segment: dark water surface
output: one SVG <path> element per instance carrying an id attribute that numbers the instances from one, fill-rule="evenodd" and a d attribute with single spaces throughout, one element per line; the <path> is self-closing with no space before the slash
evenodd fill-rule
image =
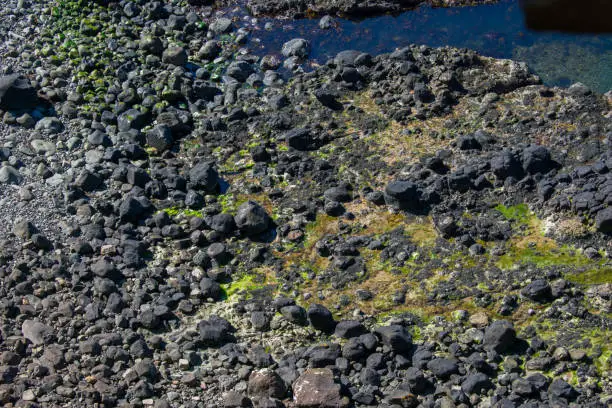
<path id="1" fill-rule="evenodd" d="M 431 46 L 442 46 L 446 45 L 474 49 L 484 55 L 500 58 L 510 58 L 527 62 L 534 73 L 538 74 L 546 84 L 566 86 L 574 82 L 581 82 L 602 93 L 612 89 L 612 35 L 581 35 L 531 31 L 527 29 L 517 0 L 505 0 L 498 4 L 448 9 L 423 7 L 394 16 L 381 16 L 358 21 L 336 19 L 336 27 L 325 31 L 318 27 L 318 20 L 288 20 L 258 19 L 254 26 L 260 28 L 253 33 L 253 39 L 259 43 L 249 43 L 259 55 L 279 53 L 283 43 L 292 38 L 302 37 L 312 41 L 312 62 L 321 64 L 342 50 L 354 49 L 375 54 L 386 52 L 411 44 L 425 44 Z M 265 30 L 266 23 L 272 26 Z"/>

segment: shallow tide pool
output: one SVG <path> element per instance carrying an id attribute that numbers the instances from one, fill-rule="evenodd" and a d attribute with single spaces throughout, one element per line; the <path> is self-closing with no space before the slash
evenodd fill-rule
<path id="1" fill-rule="evenodd" d="M 342 50 L 354 49 L 375 54 L 386 52 L 411 44 L 425 44 L 431 46 L 451 46 L 474 49 L 484 55 L 499 58 L 510 58 L 527 62 L 531 68 L 546 84 L 565 86 L 575 82 L 582 82 L 594 90 L 603 93 L 612 89 L 612 35 L 580 35 L 549 32 L 535 32 L 527 29 L 517 0 L 505 0 L 497 4 L 457 8 L 439 8 L 423 7 L 394 16 L 387 15 L 356 21 L 337 19 L 335 27 L 327 30 L 320 29 L 318 25 L 319 19 L 294 21 L 273 19 L 258 19 L 254 27 L 253 40 L 250 44 L 257 54 L 278 53 L 284 42 L 297 37 L 304 37 L 312 42 L 311 62 L 321 64 Z M 267 22 L 270 27 L 263 29 Z"/>

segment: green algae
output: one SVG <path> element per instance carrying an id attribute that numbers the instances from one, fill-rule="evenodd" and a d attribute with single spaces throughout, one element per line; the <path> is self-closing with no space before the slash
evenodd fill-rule
<path id="1" fill-rule="evenodd" d="M 181 215 L 189 217 L 198 217 L 202 218 L 203 216 L 202 212 L 200 211 L 189 209 L 185 209 L 177 207 L 172 207 L 168 208 L 161 210 L 171 217 L 175 217 Z"/>
<path id="2" fill-rule="evenodd" d="M 522 266 L 534 266 L 539 268 L 560 267 L 573 270 L 579 269 L 596 270 L 602 265 L 602 261 L 590 259 L 576 248 L 570 245 L 561 245 L 556 241 L 543 235 L 542 221 L 528 208 L 527 204 L 523 203 L 511 206 L 506 206 L 499 204 L 495 208 L 505 219 L 513 223 L 513 236 L 507 243 L 505 248 L 506 253 L 498 258 L 495 263 L 502 271 Z M 598 278 L 601 274 L 591 272 L 587 277 Z"/>
<path id="3" fill-rule="evenodd" d="M 263 267 L 243 272 L 239 275 L 234 277 L 232 281 L 224 283 L 220 285 L 224 295 L 223 299 L 228 300 L 239 297 L 246 299 L 252 298 L 257 291 L 274 290 L 276 283 L 271 271 Z"/>
<path id="4" fill-rule="evenodd" d="M 570 268 L 590 266 L 593 262 L 575 249 L 568 246 L 564 246 L 556 248 L 544 248 L 532 247 L 523 248 L 516 246 L 510 246 L 509 250 L 506 254 L 502 255 L 496 263 L 500 269 L 507 270 L 520 265 L 532 265 L 541 268 L 557 266 L 570 267 Z"/>
<path id="5" fill-rule="evenodd" d="M 221 205 L 222 212 L 225 213 L 230 213 L 234 212 L 237 207 L 234 197 L 234 195 L 230 193 L 226 193 L 226 194 L 219 195 L 217 198 L 217 202 Z"/>
<path id="6" fill-rule="evenodd" d="M 494 208 L 503 215 L 507 220 L 516 222 L 520 224 L 527 225 L 531 220 L 533 216 L 532 215 L 527 204 L 522 203 L 520 204 L 507 207 L 501 203 Z"/>
<path id="7" fill-rule="evenodd" d="M 262 287 L 261 283 L 255 282 L 255 276 L 251 275 L 245 275 L 239 279 L 225 284 L 221 284 L 221 287 L 224 292 L 226 298 L 230 298 L 239 293 L 243 293 L 247 294 L 252 291 L 258 289 Z"/>
<path id="8" fill-rule="evenodd" d="M 601 284 L 612 283 L 612 267 L 608 266 L 599 266 L 592 269 L 590 269 L 584 272 L 573 274 L 568 275 L 567 279 L 577 284 L 584 285 L 597 285 Z"/>

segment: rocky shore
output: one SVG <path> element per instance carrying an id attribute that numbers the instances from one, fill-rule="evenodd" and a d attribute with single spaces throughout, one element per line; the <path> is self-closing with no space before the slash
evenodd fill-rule
<path id="1" fill-rule="evenodd" d="M 466 49 L 411 46 L 378 56 L 348 49 L 308 73 L 309 41 L 296 37 L 275 54 L 257 58 L 249 49 L 251 35 L 238 21 L 186 2 L 127 1 L 113 2 L 8 0 L 0 8 L 0 399 L 3 407 L 362 407 L 607 407 L 611 404 L 612 224 L 612 94 L 596 94 L 580 83 L 566 88 L 548 88 L 522 63 L 485 57 Z M 297 2 L 318 13 L 347 13 L 342 2 L 328 10 Z"/>

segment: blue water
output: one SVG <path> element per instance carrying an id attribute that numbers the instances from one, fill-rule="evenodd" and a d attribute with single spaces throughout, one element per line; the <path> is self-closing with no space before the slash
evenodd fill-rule
<path id="1" fill-rule="evenodd" d="M 510 58 L 527 62 L 533 71 L 548 85 L 566 86 L 574 82 L 582 82 L 601 94 L 612 89 L 612 35 L 581 35 L 531 31 L 527 29 L 517 0 L 506 0 L 497 4 L 471 7 L 439 9 L 423 7 L 394 16 L 387 15 L 356 21 L 336 19 L 337 26 L 328 30 L 318 28 L 318 20 L 300 20 L 296 21 L 267 19 L 259 19 L 253 26 L 254 30 L 248 46 L 259 55 L 279 53 L 283 43 L 292 38 L 301 37 L 310 40 L 312 45 L 311 62 L 321 64 L 342 50 L 354 49 L 376 54 L 390 51 L 411 44 L 423 44 L 431 46 L 451 46 L 474 49 L 484 55 L 500 58 Z M 271 23 L 271 29 L 264 29 L 265 23 Z"/>

